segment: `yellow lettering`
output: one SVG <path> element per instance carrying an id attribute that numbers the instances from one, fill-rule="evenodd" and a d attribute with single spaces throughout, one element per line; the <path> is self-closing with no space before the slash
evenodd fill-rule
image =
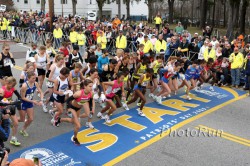
<path id="1" fill-rule="evenodd" d="M 194 94 L 192 94 L 190 93 L 189 95 L 192 99 L 206 103 L 210 102 L 210 100 L 204 98 L 198 97 Z M 186 99 L 186 95 L 182 95 L 184 96 L 180 96 L 181 98 Z"/>
<path id="2" fill-rule="evenodd" d="M 145 129 L 146 127 L 137 123 L 127 120 L 132 117 L 128 115 L 123 115 L 121 116 L 120 116 L 112 120 L 110 124 L 105 123 L 107 124 L 105 125 L 112 126 L 118 124 L 125 127 L 135 131 L 139 132 Z"/>
<path id="3" fill-rule="evenodd" d="M 81 144 L 85 144 L 95 142 L 97 143 L 90 145 L 86 146 L 87 148 L 93 152 L 97 152 L 101 150 L 105 149 L 115 144 L 118 139 L 116 135 L 108 133 L 101 133 L 95 134 L 92 133 L 100 132 L 96 129 L 85 129 L 87 130 L 80 131 L 77 136 L 78 139 Z M 89 134 L 93 134 L 94 135 L 91 135 Z"/>
<path id="4" fill-rule="evenodd" d="M 175 99 L 168 99 L 170 100 L 166 100 L 162 102 L 162 104 L 168 107 L 169 107 L 182 111 L 186 111 L 190 109 L 185 107 L 190 107 L 194 108 L 199 106 L 200 105 L 196 104 L 187 103 L 183 101 Z"/>
<path id="5" fill-rule="evenodd" d="M 147 118 L 155 124 L 163 120 L 161 117 L 161 116 L 166 115 L 175 115 L 179 114 L 179 112 L 167 110 L 160 109 L 148 107 L 144 107 L 143 109 L 143 113 L 145 114 Z"/>

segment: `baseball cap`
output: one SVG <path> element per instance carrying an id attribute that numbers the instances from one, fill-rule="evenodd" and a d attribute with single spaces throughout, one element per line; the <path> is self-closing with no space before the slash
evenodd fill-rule
<path id="1" fill-rule="evenodd" d="M 36 62 L 36 61 L 34 57 L 30 57 L 26 60 L 31 62 L 33 63 Z"/>
<path id="2" fill-rule="evenodd" d="M 9 166 L 35 166 L 34 162 L 31 160 L 22 158 L 18 158 L 18 159 L 13 160 L 10 164 Z"/>

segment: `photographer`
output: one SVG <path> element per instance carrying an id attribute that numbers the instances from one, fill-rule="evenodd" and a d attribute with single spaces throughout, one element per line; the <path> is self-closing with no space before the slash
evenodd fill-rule
<path id="1" fill-rule="evenodd" d="M 0 88 L 0 99 L 1 103 L 0 104 L 1 113 L 3 116 L 4 118 L 7 113 L 10 117 L 12 122 L 13 122 L 12 135 L 10 142 L 12 144 L 16 146 L 19 146 L 20 144 L 17 139 L 16 136 L 17 131 L 18 127 L 18 120 L 15 111 L 15 103 L 20 103 L 21 96 L 20 95 L 15 88 L 16 83 L 16 79 L 13 77 L 7 77 L 3 80 L 5 81 L 5 86 L 2 86 L 2 88 Z M 12 97 L 14 93 L 20 101 L 14 102 L 12 101 Z"/>

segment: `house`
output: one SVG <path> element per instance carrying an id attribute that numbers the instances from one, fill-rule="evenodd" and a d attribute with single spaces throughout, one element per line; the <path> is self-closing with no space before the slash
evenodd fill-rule
<path id="1" fill-rule="evenodd" d="M 98 13 L 98 6 L 96 0 L 77 0 L 76 10 L 76 14 L 80 16 L 87 16 L 88 12 L 93 11 Z M 23 11 L 30 11 L 32 8 L 32 11 L 40 11 L 41 9 L 41 0 L 13 0 L 14 4 L 14 6 L 18 11 L 22 10 Z M 72 14 L 72 0 L 54 0 L 54 11 L 56 15 L 65 15 Z M 147 10 L 147 5 L 142 2 L 139 3 L 131 2 L 130 8 L 131 12 L 131 15 L 142 15 L 147 16 L 148 11 L 144 9 L 146 8 Z M 103 9 L 103 15 L 106 17 L 111 17 L 111 18 L 118 14 L 118 6 L 116 2 L 115 2 L 108 4 L 104 4 Z M 121 5 L 121 17 L 127 18 L 126 17 L 126 6 L 123 2 L 123 0 L 121 0 L 122 4 Z M 46 0 L 45 8 L 45 12 L 48 12 L 49 7 L 48 6 L 48 0 Z"/>

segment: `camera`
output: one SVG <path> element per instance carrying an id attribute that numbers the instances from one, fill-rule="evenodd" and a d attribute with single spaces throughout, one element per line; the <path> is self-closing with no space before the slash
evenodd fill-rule
<path id="1" fill-rule="evenodd" d="M 2 161 L 4 157 L 6 152 L 5 152 L 6 150 L 9 154 L 10 153 L 10 149 L 7 147 L 3 147 L 5 148 L 0 148 L 0 159 L 1 157 L 0 162 L 0 166 L 2 163 Z"/>

